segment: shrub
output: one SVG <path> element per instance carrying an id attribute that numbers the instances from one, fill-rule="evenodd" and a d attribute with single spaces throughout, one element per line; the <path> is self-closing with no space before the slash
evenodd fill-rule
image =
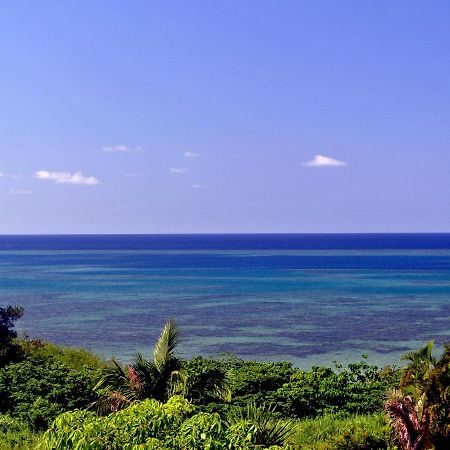
<path id="1" fill-rule="evenodd" d="M 267 399 L 278 405 L 279 409 L 289 416 L 301 418 L 333 413 L 358 414 L 369 414 L 381 411 L 387 390 L 398 383 L 399 375 L 397 370 L 389 369 L 378 370 L 375 366 L 369 366 L 363 361 L 359 363 L 351 364 L 345 369 L 336 371 L 323 367 L 315 367 L 310 371 L 298 371 L 291 377 L 291 381 L 285 384 Z"/>
<path id="2" fill-rule="evenodd" d="M 291 364 L 286 362 L 274 363 L 241 360 L 230 356 L 224 359 L 202 358 L 195 358 L 184 363 L 188 377 L 188 395 L 191 401 L 204 412 L 218 412 L 224 415 L 230 410 L 228 403 L 219 400 L 208 387 L 209 378 L 213 380 L 225 375 L 231 394 L 231 405 L 244 407 L 249 403 L 260 405 L 276 405 L 276 412 L 283 417 L 304 418 L 333 413 L 356 414 L 370 414 L 381 411 L 387 390 L 397 385 L 400 378 L 400 370 L 386 365 L 383 369 L 367 364 L 365 360 L 351 364 L 344 368 L 337 364 L 335 369 L 324 367 L 318 367 L 305 371 L 293 368 Z"/>
<path id="3" fill-rule="evenodd" d="M 239 434 L 244 437 L 249 441 L 258 446 L 268 447 L 275 445 L 283 445 L 286 440 L 293 434 L 294 426 L 294 422 L 290 420 L 282 420 L 273 415 L 274 407 L 258 407 L 253 404 L 249 404 L 244 408 L 235 408 L 228 414 L 227 421 L 231 429 L 233 429 L 235 434 Z"/>
<path id="4" fill-rule="evenodd" d="M 77 348 L 67 347 L 39 340 L 22 340 L 19 342 L 22 349 L 23 356 L 27 359 L 40 360 L 49 360 L 61 363 L 74 370 L 80 370 L 86 367 L 94 369 L 101 369 L 105 367 L 106 361 L 102 360 L 99 356 L 91 352 L 81 348 Z"/>
<path id="5" fill-rule="evenodd" d="M 42 437 L 39 445 L 40 449 L 67 450 L 73 449 L 88 450 L 106 449 L 111 450 L 145 450 L 149 449 L 186 450 L 206 449 L 213 450 L 254 450 L 268 447 L 255 445 L 253 438 L 253 421 L 238 421 L 231 426 L 218 415 L 200 412 L 195 414 L 195 408 L 184 398 L 177 396 L 172 398 L 165 404 L 149 399 L 140 402 L 136 402 L 127 408 L 105 416 L 99 416 L 92 412 L 82 411 L 67 412 L 57 417 L 49 429 Z M 282 447 L 270 447 L 274 450 Z"/>
<path id="6" fill-rule="evenodd" d="M 230 384 L 235 396 L 242 396 L 250 394 L 256 394 L 261 392 L 274 391 L 281 387 L 285 383 L 289 381 L 292 375 L 296 372 L 291 363 L 283 362 L 269 362 L 271 363 L 253 361 L 241 362 L 238 367 L 234 368 L 229 371 Z"/>
<path id="7" fill-rule="evenodd" d="M 205 405 L 222 401 L 229 401 L 231 393 L 227 373 L 227 369 L 225 365 L 222 361 L 211 358 L 204 358 L 200 356 L 183 362 L 183 367 L 186 377 L 186 383 L 185 387 L 187 395 L 190 401 L 197 405 Z"/>
<path id="8" fill-rule="evenodd" d="M 95 398 L 92 389 L 94 382 L 94 372 L 90 369 L 86 368 L 79 370 L 74 370 L 61 363 L 44 360 L 35 360 L 29 359 L 15 364 L 11 364 L 0 371 L 0 411 L 8 412 L 12 415 L 19 417 L 33 428 L 43 429 L 60 413 L 77 408 L 87 407 Z"/>
<path id="9" fill-rule="evenodd" d="M 23 423 L 19 419 L 6 415 L 0 414 L 0 450 L 24 450 L 32 448 L 33 445 L 37 438 L 37 436 L 30 429 L 27 424 Z"/>

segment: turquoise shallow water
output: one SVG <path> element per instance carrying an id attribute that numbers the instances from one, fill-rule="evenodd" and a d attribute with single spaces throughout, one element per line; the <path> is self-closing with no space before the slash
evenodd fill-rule
<path id="1" fill-rule="evenodd" d="M 316 364 L 330 364 L 334 360 L 348 362 L 367 352 L 374 364 L 397 363 L 401 354 L 432 338 L 439 342 L 450 337 L 450 249 L 388 249 L 282 250 L 278 249 L 200 250 L 16 250 L 0 252 L 0 304 L 23 304 L 27 313 L 18 325 L 19 331 L 35 338 L 48 339 L 59 343 L 85 347 L 107 356 L 113 355 L 126 362 L 135 351 L 150 352 L 159 330 L 168 317 L 175 317 L 184 331 L 181 351 L 184 356 L 233 352 L 243 357 L 267 360 L 290 360 L 302 368 Z"/>

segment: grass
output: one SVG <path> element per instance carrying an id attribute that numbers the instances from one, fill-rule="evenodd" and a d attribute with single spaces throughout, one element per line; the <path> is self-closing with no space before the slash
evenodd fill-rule
<path id="1" fill-rule="evenodd" d="M 39 435 L 35 433 L 25 424 L 18 419 L 5 414 L 0 414 L 0 450 L 28 450 L 33 448 L 37 441 Z"/>
<path id="2" fill-rule="evenodd" d="M 343 449 L 362 450 L 376 450 L 395 449 L 395 447 L 389 447 L 390 433 L 389 426 L 384 416 L 380 414 L 378 415 L 372 415 L 341 417 L 334 415 L 330 415 L 317 418 L 298 421 L 294 434 L 291 436 L 290 441 L 294 449 L 327 450 L 339 450 Z"/>

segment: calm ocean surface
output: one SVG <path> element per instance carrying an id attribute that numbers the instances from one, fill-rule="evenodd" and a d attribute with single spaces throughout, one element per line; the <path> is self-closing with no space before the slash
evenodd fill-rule
<path id="1" fill-rule="evenodd" d="M 397 363 L 400 355 L 432 338 L 439 342 L 450 339 L 450 234 L 308 235 L 262 235 L 202 235 L 0 236 L 0 305 L 17 304 L 25 306 L 26 314 L 18 323 L 18 329 L 34 338 L 42 338 L 65 344 L 85 347 L 106 356 L 115 356 L 126 362 L 136 350 L 150 355 L 152 345 L 165 321 L 170 317 L 175 317 L 183 331 L 182 356 L 231 352 L 243 357 L 267 360 L 289 360 L 301 367 L 357 360 L 363 352 L 369 354 L 370 361 L 378 364 Z"/>

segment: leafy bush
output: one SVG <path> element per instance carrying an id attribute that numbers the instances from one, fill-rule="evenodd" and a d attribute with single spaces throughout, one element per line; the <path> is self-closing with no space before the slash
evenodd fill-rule
<path id="1" fill-rule="evenodd" d="M 223 400 L 230 401 L 231 393 L 226 366 L 219 360 L 211 358 L 204 358 L 199 356 L 183 362 L 183 369 L 186 377 L 185 388 L 187 396 L 191 402 L 197 405 L 205 405 L 212 403 L 219 402 Z"/>
<path id="2" fill-rule="evenodd" d="M 20 418 L 34 428 L 43 429 L 59 414 L 65 411 L 88 406 L 95 398 L 92 388 L 94 383 L 95 373 L 92 369 L 86 368 L 79 370 L 74 370 L 63 364 L 49 360 L 38 360 L 29 359 L 15 364 L 11 364 L 0 371 L 0 411 L 9 413 Z"/>
<path id="3" fill-rule="evenodd" d="M 34 443 L 37 439 L 37 435 L 33 434 L 28 425 L 22 422 L 18 419 L 7 415 L 0 414 L 0 450 L 24 450 L 32 448 Z"/>
<path id="4" fill-rule="evenodd" d="M 233 392 L 237 397 L 252 394 L 257 394 L 261 392 L 274 391 L 290 380 L 290 379 L 296 372 L 291 363 L 285 362 L 269 362 L 247 361 L 243 361 L 239 364 L 236 364 L 235 367 L 230 369 L 229 374 L 230 382 Z"/>
<path id="5" fill-rule="evenodd" d="M 231 405 L 245 407 L 248 403 L 276 405 L 276 410 L 280 416 L 302 418 L 332 413 L 359 414 L 369 414 L 381 411 L 387 390 L 397 385 L 400 378 L 400 370 L 388 366 L 380 370 L 375 366 L 368 365 L 364 360 L 344 368 L 337 364 L 335 369 L 324 367 L 316 367 L 307 371 L 296 369 L 289 363 L 284 362 L 274 363 L 241 360 L 237 358 L 229 356 L 223 359 L 206 358 L 195 358 L 183 364 L 188 375 L 188 395 L 192 402 L 205 412 L 218 412 L 224 414 L 231 408 L 225 403 L 220 401 L 208 387 L 208 376 L 213 380 L 225 375 L 231 394 Z"/>
<path id="6" fill-rule="evenodd" d="M 199 449 L 220 450 L 247 450 L 266 447 L 257 446 L 253 441 L 252 422 L 238 422 L 230 426 L 218 415 L 200 412 L 195 414 L 195 408 L 184 398 L 175 395 L 165 405 L 153 399 L 136 402 L 127 408 L 105 416 L 99 416 L 92 412 L 82 411 L 67 412 L 57 417 L 50 428 L 43 436 L 39 444 L 39 448 L 56 450 L 79 449 L 141 450 L 148 449 L 191 450 Z M 282 447 L 270 447 L 274 450 Z"/>
<path id="7" fill-rule="evenodd" d="M 333 413 L 360 414 L 369 414 L 381 411 L 387 390 L 398 383 L 399 375 L 398 371 L 393 369 L 385 369 L 381 371 L 374 366 L 370 366 L 363 362 L 351 364 L 343 370 L 338 366 L 338 371 L 323 367 L 315 367 L 310 371 L 298 371 L 291 377 L 291 381 L 285 384 L 267 399 L 277 405 L 279 409 L 289 416 L 301 418 Z"/>
<path id="8" fill-rule="evenodd" d="M 77 348 L 67 347 L 39 340 L 23 340 L 19 342 L 25 359 L 42 360 L 49 360 L 61 363 L 74 370 L 81 370 L 86 366 L 95 369 L 101 369 L 106 366 L 106 361 L 102 360 L 99 356 L 91 352 L 81 348 Z"/>

